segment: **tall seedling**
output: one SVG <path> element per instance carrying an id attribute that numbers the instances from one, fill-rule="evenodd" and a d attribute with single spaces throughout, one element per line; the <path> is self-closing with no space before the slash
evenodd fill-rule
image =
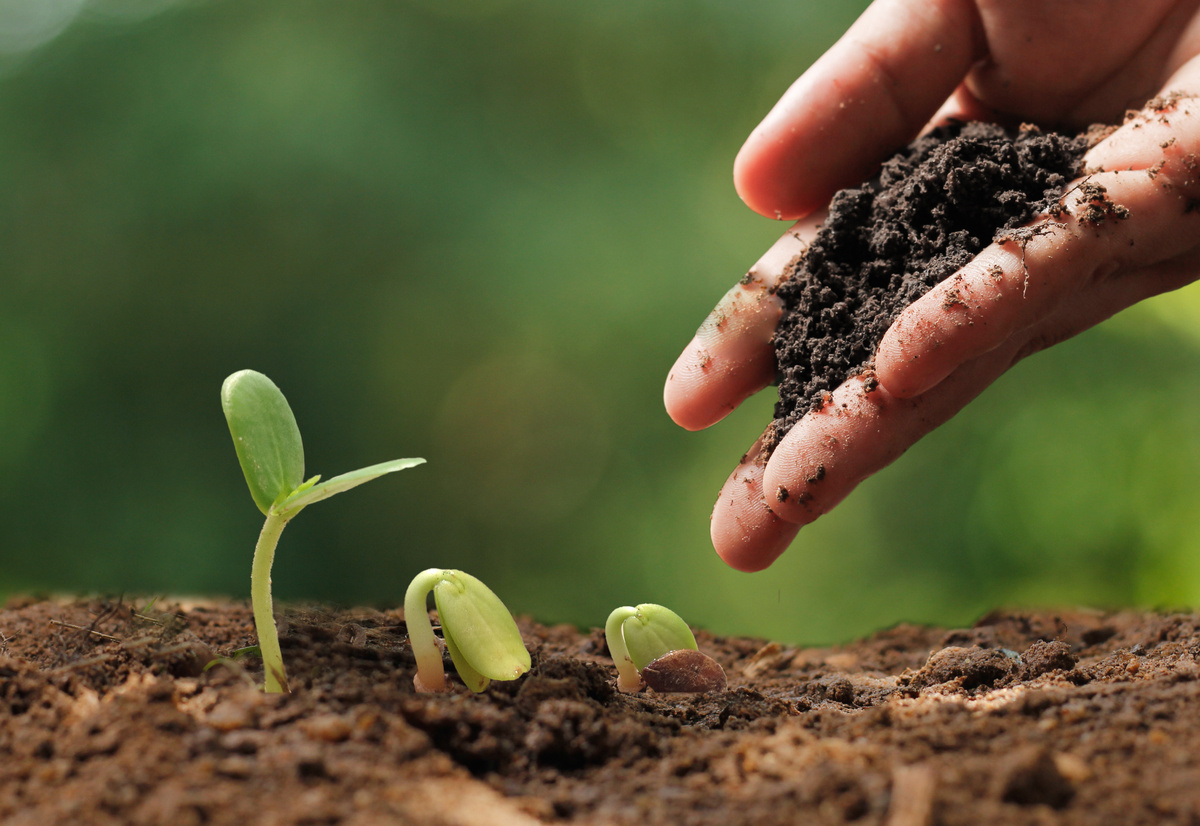
<path id="1" fill-rule="evenodd" d="M 352 471 L 320 483 L 320 475 L 304 480 L 304 461 L 302 440 L 294 415 L 281 391 L 267 376 L 252 370 L 242 370 L 231 375 L 224 381 L 221 392 L 222 407 L 234 442 L 236 452 L 253 500 L 267 518 L 255 548 L 251 577 L 251 598 L 257 634 L 264 663 L 266 691 L 275 693 L 288 692 L 288 684 L 273 613 L 270 576 L 275 549 L 283 529 L 294 516 L 307 506 L 386 474 L 424 463 L 422 458 L 399 459 Z"/>

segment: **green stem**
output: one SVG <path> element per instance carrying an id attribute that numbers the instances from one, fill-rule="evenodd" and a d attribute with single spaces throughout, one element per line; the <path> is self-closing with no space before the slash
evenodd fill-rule
<path id="1" fill-rule="evenodd" d="M 265 672 L 265 690 L 269 693 L 287 693 L 289 689 L 273 611 L 271 588 L 271 569 L 274 555 L 280 536 L 290 517 L 269 512 L 255 548 L 252 566 L 251 585 L 251 598 L 257 634 Z"/>
<path id="2" fill-rule="evenodd" d="M 629 606 L 624 606 L 614 610 L 610 615 L 605 626 L 606 642 L 618 673 L 618 687 L 620 691 L 629 693 L 636 692 L 641 684 L 641 678 L 630 656 L 624 639 L 623 626 L 626 620 L 636 615 L 638 610 Z"/>
<path id="3" fill-rule="evenodd" d="M 441 569 L 426 569 L 413 579 L 406 592 L 404 604 L 404 616 L 409 639 L 417 664 L 417 673 L 414 677 L 414 684 L 420 692 L 441 692 L 447 689 L 441 652 L 430 623 L 427 605 L 427 595 L 444 577 L 445 572 Z"/>

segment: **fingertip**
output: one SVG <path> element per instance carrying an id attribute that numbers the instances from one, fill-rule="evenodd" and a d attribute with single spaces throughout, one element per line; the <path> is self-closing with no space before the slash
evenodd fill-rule
<path id="1" fill-rule="evenodd" d="M 678 358 L 668 375 L 663 392 L 664 405 L 672 419 L 688 430 L 704 429 L 723 419 L 743 401 L 769 384 L 776 374 L 772 336 L 783 306 L 769 288 L 778 280 L 777 276 L 757 275 L 752 271 L 725 295 Z M 774 255 L 777 247 L 789 248 L 798 242 L 788 234 L 768 252 L 764 260 Z"/>
<path id="2" fill-rule="evenodd" d="M 914 408 L 914 403 L 897 400 L 865 374 L 849 379 L 832 392 L 821 409 L 808 413 L 795 424 L 775 448 L 762 473 L 762 487 L 767 493 L 767 501 L 776 516 L 789 523 L 800 525 L 811 523 L 836 507 L 868 476 L 888 464 L 905 450 L 904 434 L 888 422 Z"/>
<path id="3" fill-rule="evenodd" d="M 927 369 L 928 359 L 922 361 L 922 352 L 927 346 L 925 337 L 936 334 L 935 325 L 924 324 L 924 330 L 916 329 L 922 326 L 922 321 L 907 313 L 901 315 L 892 325 L 881 340 L 876 354 L 874 372 L 876 381 L 893 397 L 903 399 L 914 398 L 934 386 L 943 376 L 931 375 Z"/>
<path id="4" fill-rule="evenodd" d="M 749 573 L 764 570 L 786 551 L 802 526 L 786 522 L 773 514 L 763 501 L 736 514 L 730 508 L 722 508 L 720 502 L 714 512 L 710 533 L 714 548 L 723 561 L 734 569 Z"/>
<path id="5" fill-rule="evenodd" d="M 819 452 L 815 450 L 794 451 L 791 442 L 785 441 L 779 445 L 763 472 L 763 488 L 769 500 L 770 507 L 776 515 L 790 523 L 801 525 L 810 523 L 828 509 L 821 506 L 822 483 L 826 475 L 826 465 L 818 458 Z"/>
<path id="6" fill-rule="evenodd" d="M 664 406 L 668 414 L 676 424 L 690 431 L 702 430 L 721 420 L 737 406 L 732 403 L 721 403 L 712 389 L 714 366 L 714 357 L 694 339 L 683 351 L 668 374 L 663 393 Z"/>
<path id="7" fill-rule="evenodd" d="M 787 146 L 766 133 L 766 122 L 752 133 L 737 155 L 734 162 L 734 185 L 739 198 L 752 210 L 766 217 L 778 220 L 795 220 L 810 214 L 823 205 L 823 201 L 805 198 L 802 186 L 787 173 Z"/>
<path id="8" fill-rule="evenodd" d="M 760 443 L 756 443 L 747 456 L 729 477 L 713 509 L 710 534 L 713 545 L 719 556 L 732 567 L 743 572 L 755 572 L 769 567 L 789 546 L 802 525 L 787 522 L 771 511 L 764 498 L 762 484 L 763 468 L 757 461 Z"/>
<path id="9" fill-rule="evenodd" d="M 844 36 L 794 82 L 748 138 L 735 160 L 734 176 L 737 193 L 750 208 L 768 217 L 800 218 L 823 206 L 839 189 L 872 177 L 884 160 L 919 133 L 922 126 L 957 89 L 976 60 L 984 55 L 986 45 L 973 3 L 936 3 L 884 2 L 872 4 Z"/>

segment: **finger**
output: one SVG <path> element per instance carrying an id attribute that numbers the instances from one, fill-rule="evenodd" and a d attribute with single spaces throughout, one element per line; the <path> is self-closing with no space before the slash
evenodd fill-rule
<path id="1" fill-rule="evenodd" d="M 896 397 L 866 376 L 853 377 L 834 390 L 821 410 L 806 414 L 779 443 L 763 471 L 762 485 L 768 505 L 776 516 L 799 527 L 811 522 L 837 505 L 867 477 L 887 466 L 925 435 L 950 418 L 1011 366 L 1016 348 L 1014 344 L 969 363 L 928 394 L 913 400 Z"/>
<path id="2" fill-rule="evenodd" d="M 1071 302 L 1053 339 L 1064 339 L 1144 298 L 1182 285 L 1196 276 L 1186 263 L 1200 231 L 1196 161 L 1200 153 L 1200 105 L 1178 102 L 1165 118 L 1161 112 L 1132 120 L 1088 155 L 1087 162 L 1122 163 L 1123 169 L 1096 173 L 1077 181 L 1064 198 L 1065 211 L 1055 217 L 1045 217 L 985 249 L 976 259 L 907 308 L 883 337 L 876 358 L 876 375 L 881 384 L 897 397 L 914 397 L 932 388 L 963 363 L 981 355 L 1036 324 L 1059 313 L 1064 302 Z"/>
<path id="3" fill-rule="evenodd" d="M 945 126 L 955 121 L 960 122 L 980 121 L 997 123 L 1001 125 L 1012 127 L 1019 126 L 1019 121 L 1014 124 L 1012 118 L 988 106 L 978 99 L 964 83 L 959 86 L 941 106 L 921 131 L 922 136 L 938 127 Z"/>
<path id="4" fill-rule="evenodd" d="M 783 520 L 771 511 L 763 495 L 763 465 L 757 462 L 762 442 L 761 437 L 747 453 L 725 483 L 714 507 L 711 525 L 711 537 L 714 547 L 723 560 L 735 569 L 748 572 L 760 570 L 767 567 L 787 549 L 801 526 Z"/>
<path id="5" fill-rule="evenodd" d="M 1043 0 L 1006 0 L 978 4 L 987 44 L 986 58 L 975 63 L 965 82 L 975 96 L 998 111 L 1018 115 L 1022 120 L 1043 124 L 1072 124 L 1078 129 L 1097 122 L 1110 122 L 1126 109 L 1143 103 L 1195 48 L 1186 33 L 1197 6 L 1177 0 L 1142 0 L 1137 3 L 1107 3 L 1102 10 L 1093 3 L 1047 3 Z"/>
<path id="6" fill-rule="evenodd" d="M 1007 352 L 996 351 L 968 365 L 929 394 L 914 400 L 899 399 L 862 377 L 852 378 L 836 389 L 821 411 L 804 416 L 778 445 L 765 467 L 758 460 L 761 438 L 725 484 L 712 515 L 711 536 L 718 553 L 731 566 L 748 572 L 766 568 L 784 552 L 800 529 L 840 503 L 861 481 L 892 462 L 916 441 L 959 411 L 1010 366 L 1014 347 Z"/>
<path id="7" fill-rule="evenodd" d="M 1187 156 L 1196 152 L 1196 119 L 1200 112 L 1200 103 L 1196 98 L 1200 93 L 1200 57 L 1195 57 L 1186 63 L 1167 80 L 1154 100 L 1136 114 L 1130 114 L 1118 129 L 1091 149 L 1084 158 L 1088 167 L 1112 170 L 1150 169 L 1164 159 L 1172 168 L 1166 172 L 1187 178 L 1194 170 L 1187 165 Z"/>
<path id="8" fill-rule="evenodd" d="M 830 50 L 813 64 L 791 87 L 746 141 L 735 162 L 735 184 L 741 198 L 754 210 L 769 217 L 795 220 L 823 206 L 836 190 L 870 177 L 879 163 L 914 136 L 957 87 L 983 49 L 983 35 L 973 4 L 964 0 L 877 0 Z"/>
<path id="9" fill-rule="evenodd" d="M 765 568 L 781 554 L 796 532 L 844 500 L 863 480 L 890 464 L 920 439 L 951 418 L 1019 360 L 1053 342 L 1063 329 L 1084 329 L 1105 317 L 1106 306 L 1067 302 L 1059 306 L 1058 311 L 978 357 L 965 362 L 932 389 L 912 399 L 894 395 L 882 384 L 873 384 L 869 375 L 853 377 L 835 390 L 819 411 L 805 415 L 779 443 L 765 467 L 745 459 L 726 485 L 713 515 L 712 538 L 723 558 L 744 571 Z M 1195 278 L 1200 264 L 1200 251 L 1194 249 L 1148 268 L 1146 272 L 1161 285 Z M 1145 290 L 1133 278 L 1114 281 L 1109 304 L 1127 305 L 1131 294 Z M 1193 237 L 1200 237 L 1200 223 L 1193 230 Z"/>
<path id="10" fill-rule="evenodd" d="M 821 216 L 814 216 L 790 228 L 721 300 L 676 361 L 668 376 L 664 390 L 664 402 L 668 413 L 676 423 L 689 430 L 703 429 L 722 419 L 746 398 L 771 383 L 776 372 L 772 337 L 782 312 L 782 304 L 774 293 L 789 265 L 806 250 L 820 223 Z"/>

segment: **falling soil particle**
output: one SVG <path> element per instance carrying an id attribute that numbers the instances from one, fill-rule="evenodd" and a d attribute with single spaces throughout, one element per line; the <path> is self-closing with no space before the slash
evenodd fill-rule
<path id="1" fill-rule="evenodd" d="M 418 695 L 412 688 L 414 665 L 400 611 L 295 609 L 282 613 L 282 643 L 295 690 L 290 695 L 264 695 L 260 661 L 219 659 L 254 641 L 252 613 L 245 604 L 159 602 L 152 612 L 123 603 L 22 601 L 0 613 L 0 821 L 9 826 L 73 824 L 468 824 L 713 824 L 997 824 L 1194 823 L 1200 815 L 1200 666 L 1200 614 L 993 613 L 969 628 L 946 630 L 903 625 L 838 648 L 808 648 L 700 633 L 697 640 L 729 676 L 726 690 L 702 694 L 619 693 L 601 631 L 519 623 L 534 658 L 531 673 L 475 696 L 460 686 L 448 695 Z"/>

